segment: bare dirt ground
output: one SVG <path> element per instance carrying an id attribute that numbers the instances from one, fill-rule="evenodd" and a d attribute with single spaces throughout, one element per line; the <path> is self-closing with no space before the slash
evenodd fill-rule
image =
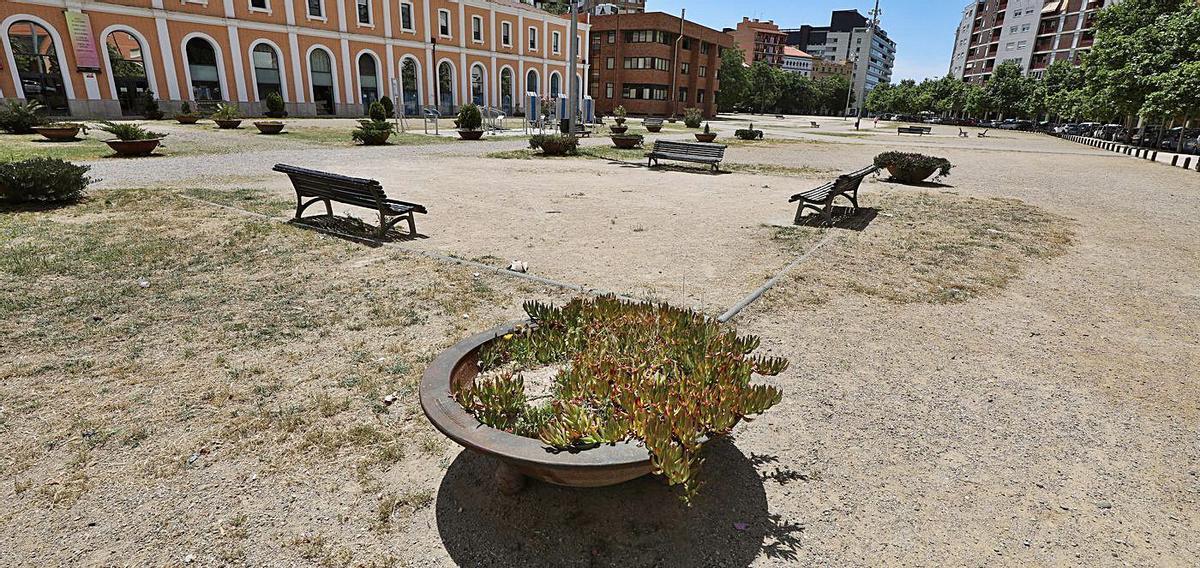
<path id="1" fill-rule="evenodd" d="M 647 170 L 628 160 L 503 160 L 483 155 L 522 147 L 522 140 L 341 149 L 322 139 L 257 142 L 232 154 L 96 161 L 94 173 L 103 179 L 88 202 L 59 210 L 0 213 L 0 356 L 0 481 L 0 566 L 575 566 L 1008 565 L 1189 566 L 1200 556 L 1200 395 L 1196 370 L 1200 365 L 1200 176 L 1033 134 L 992 131 L 990 138 L 958 138 L 956 127 L 935 127 L 931 138 L 898 137 L 889 122 L 866 133 L 839 119 L 785 118 L 735 116 L 711 124 L 725 135 L 753 120 L 768 141 L 730 144 L 730 163 L 759 165 L 757 172 L 714 175 L 684 168 Z M 513 498 L 496 493 L 489 462 L 445 441 L 423 420 L 414 388 L 425 361 L 458 339 L 519 315 L 523 300 L 566 301 L 567 291 L 404 253 L 408 249 L 502 265 L 519 258 L 541 277 L 721 312 L 825 237 L 825 244 L 733 322 L 793 365 L 773 381 L 786 392 L 783 403 L 709 448 L 701 494 L 691 510 L 650 477 L 606 489 L 573 490 L 535 484 Z M 371 247 L 207 204 L 214 201 L 284 219 L 290 216 L 288 182 L 268 169 L 279 161 L 378 179 L 392 196 L 425 204 L 417 238 Z M 941 184 L 913 188 L 873 179 L 863 184 L 865 214 L 835 229 L 792 227 L 788 196 L 868 163 L 875 154 L 891 147 L 946 156 L 957 166 Z M 368 211 L 344 210 L 373 223 Z"/>

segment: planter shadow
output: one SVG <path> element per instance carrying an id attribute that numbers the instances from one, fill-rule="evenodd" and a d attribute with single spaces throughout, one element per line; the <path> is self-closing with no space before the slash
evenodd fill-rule
<path id="1" fill-rule="evenodd" d="M 439 488 L 435 511 L 440 537 L 449 555 L 458 566 L 699 566 L 748 567 L 760 554 L 794 560 L 799 544 L 801 526 L 783 524 L 770 516 L 762 479 L 755 466 L 729 439 L 717 438 L 705 445 L 704 485 L 690 509 L 679 500 L 679 493 L 651 475 L 609 487 L 575 489 L 531 481 L 524 491 L 514 496 L 502 495 L 494 478 L 497 460 L 463 449 L 449 466 Z"/>
<path id="2" fill-rule="evenodd" d="M 802 222 L 791 225 L 799 227 L 832 228 L 855 231 L 864 231 L 878 215 L 878 210 L 871 208 L 860 208 L 857 213 L 853 212 L 852 208 L 843 206 L 834 206 L 832 214 L 832 225 L 826 226 L 822 224 L 821 215 L 810 212 L 804 216 Z"/>

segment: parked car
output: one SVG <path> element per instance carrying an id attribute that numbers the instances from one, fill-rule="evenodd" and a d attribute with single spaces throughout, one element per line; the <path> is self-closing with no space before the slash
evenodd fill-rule
<path id="1" fill-rule="evenodd" d="M 1153 147 L 1160 138 L 1160 126 L 1147 126 L 1139 130 L 1135 130 L 1132 137 L 1129 142 L 1136 146 Z M 1167 135 L 1163 132 L 1163 136 Z M 1117 139 L 1122 141 L 1122 138 Z"/>
<path id="2" fill-rule="evenodd" d="M 1185 130 L 1181 127 L 1177 127 L 1170 130 L 1165 133 L 1159 148 L 1163 150 L 1174 151 L 1179 147 L 1179 141 L 1181 134 L 1184 138 L 1184 151 L 1188 154 L 1188 147 L 1194 148 L 1196 142 L 1196 138 L 1200 135 L 1200 129 L 1194 128 L 1189 128 Z"/>
<path id="3" fill-rule="evenodd" d="M 1123 132 L 1123 126 L 1118 124 L 1108 124 L 1101 127 L 1095 131 L 1094 136 L 1107 141 L 1113 141 L 1117 134 Z"/>

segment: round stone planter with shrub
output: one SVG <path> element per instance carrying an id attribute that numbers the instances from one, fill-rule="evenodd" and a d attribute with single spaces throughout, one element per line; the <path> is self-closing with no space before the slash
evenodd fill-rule
<path id="1" fill-rule="evenodd" d="M 191 106 L 189 102 L 185 101 L 181 103 L 180 112 L 176 114 L 174 118 L 180 124 L 188 125 L 197 123 L 200 118 L 199 115 L 194 114 Z"/>
<path id="2" fill-rule="evenodd" d="M 460 109 L 456 121 L 459 135 L 461 140 L 480 140 L 485 132 L 482 128 L 483 121 L 482 114 L 478 106 L 474 104 L 465 104 Z"/>
<path id="3" fill-rule="evenodd" d="M 660 124 L 644 124 L 647 131 L 651 133 L 659 133 L 663 130 L 663 126 L 660 122 Z"/>
<path id="4" fill-rule="evenodd" d="M 212 114 L 212 118 L 220 129 L 235 129 L 239 128 L 242 122 L 238 108 L 232 104 L 219 104 L 215 112 Z"/>
<path id="5" fill-rule="evenodd" d="M 619 149 L 634 149 L 641 146 L 644 142 L 644 136 L 637 134 L 625 134 L 621 135 L 614 135 L 610 137 L 615 147 Z"/>
<path id="6" fill-rule="evenodd" d="M 443 434 L 469 449 L 496 458 L 501 464 L 496 473 L 499 490 L 509 494 L 522 488 L 526 477 L 569 487 L 597 487 L 617 484 L 652 473 L 661 474 L 668 484 L 681 487 L 683 501 L 694 499 L 700 487 L 700 450 L 709 439 L 727 434 L 745 417 L 763 413 L 781 400 L 783 394 L 775 387 L 750 382 L 753 376 L 775 376 L 788 367 L 787 359 L 750 354 L 760 345 L 757 337 L 739 336 L 705 315 L 661 304 L 625 302 L 612 297 L 573 300 L 561 309 L 531 301 L 524 306 L 530 321 L 509 324 L 464 340 L 436 357 L 424 373 L 420 387 L 420 403 L 426 415 Z M 669 389 L 659 388 L 663 382 L 682 387 Z"/>
<path id="7" fill-rule="evenodd" d="M 750 141 L 751 140 L 760 140 L 764 138 L 764 132 L 753 128 L 752 122 L 749 129 L 739 129 L 735 131 L 735 135 L 738 139 Z"/>
<path id="8" fill-rule="evenodd" d="M 30 101 L 23 103 L 16 100 L 10 100 L 0 110 L 0 130 L 10 134 L 34 134 L 36 127 L 46 124 L 47 120 L 42 113 L 44 107 L 38 101 Z"/>
<path id="9" fill-rule="evenodd" d="M 258 129 L 261 134 L 268 135 L 275 135 L 281 133 L 285 127 L 285 123 L 281 121 L 256 121 L 252 124 Z"/>
<path id="10" fill-rule="evenodd" d="M 711 131 L 709 124 L 706 123 L 704 127 L 704 131 L 699 133 L 693 133 L 698 142 L 710 143 L 714 142 L 717 136 L 717 133 Z"/>
<path id="11" fill-rule="evenodd" d="M 364 145 L 385 145 L 394 129 L 392 125 L 387 119 L 387 115 L 383 105 L 378 101 L 374 101 L 368 108 L 369 119 L 359 121 L 360 127 L 352 131 L 352 139 Z"/>
<path id="12" fill-rule="evenodd" d="M 573 155 L 577 153 L 578 145 L 578 139 L 570 135 L 556 134 L 538 135 L 531 136 L 529 143 L 531 149 L 538 150 L 545 156 L 560 156 Z"/>
<path id="13" fill-rule="evenodd" d="M 99 130 L 115 135 L 116 139 L 105 140 L 106 144 L 119 156 L 133 157 L 150 155 L 158 148 L 165 134 L 149 131 L 134 123 L 115 123 L 108 121 L 100 122 Z"/>
<path id="14" fill-rule="evenodd" d="M 626 134 L 628 130 L 628 126 L 622 124 L 618 124 L 609 127 L 609 129 L 612 134 L 621 135 Z"/>
<path id="15" fill-rule="evenodd" d="M 953 166 L 947 159 L 915 153 L 893 152 L 885 152 L 875 156 L 874 165 L 888 170 L 893 180 L 903 183 L 913 184 L 922 182 L 936 174 L 935 181 L 949 174 Z"/>

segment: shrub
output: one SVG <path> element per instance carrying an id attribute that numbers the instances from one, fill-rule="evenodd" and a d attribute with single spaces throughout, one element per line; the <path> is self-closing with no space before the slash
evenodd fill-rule
<path id="1" fill-rule="evenodd" d="M 39 157 L 20 161 L 0 162 L 0 199 L 12 202 L 71 202 L 81 198 L 89 183 L 97 181 L 85 175 L 91 166 L 73 164 L 56 158 Z"/>
<path id="2" fill-rule="evenodd" d="M 281 95 L 277 92 L 273 91 L 267 95 L 265 102 L 269 117 L 274 118 L 281 118 L 286 115 L 285 108 L 285 103 Z"/>
<path id="3" fill-rule="evenodd" d="M 190 103 L 184 100 L 181 104 L 179 115 L 184 116 L 192 116 L 192 109 Z"/>
<path id="4" fill-rule="evenodd" d="M 379 101 L 384 108 L 386 115 L 390 118 L 395 116 L 395 106 L 393 101 L 388 96 L 384 96 Z"/>
<path id="5" fill-rule="evenodd" d="M 14 100 L 9 102 L 6 109 L 0 110 L 0 129 L 12 134 L 30 134 L 34 132 L 34 128 L 45 123 L 46 119 L 41 113 L 44 107 L 38 101 L 29 101 L 25 103 L 20 103 Z"/>
<path id="6" fill-rule="evenodd" d="M 709 123 L 706 122 L 704 126 L 704 134 L 711 134 L 710 127 Z"/>
<path id="7" fill-rule="evenodd" d="M 212 114 L 212 118 L 216 120 L 238 120 L 241 116 L 240 111 L 236 104 L 220 103 Z"/>
<path id="8" fill-rule="evenodd" d="M 159 103 L 153 91 L 147 90 L 143 95 L 143 116 L 150 120 L 158 120 L 163 118 L 164 114 L 159 107 Z"/>
<path id="9" fill-rule="evenodd" d="M 756 140 L 764 138 L 764 131 L 754 129 L 750 129 L 739 129 L 735 131 L 735 136 L 740 139 L 745 140 Z"/>
<path id="10" fill-rule="evenodd" d="M 535 150 L 541 150 L 543 155 L 550 156 L 556 156 L 573 155 L 577 153 L 578 143 L 578 139 L 573 136 L 560 134 L 554 134 L 544 135 L 540 134 L 531 136 L 529 143 L 531 148 Z"/>
<path id="11" fill-rule="evenodd" d="M 139 125 L 134 123 L 114 123 L 110 121 L 104 121 L 99 123 L 99 130 L 112 134 L 121 140 L 125 141 L 154 139 L 166 137 L 166 134 L 150 131 L 145 129 Z"/>
<path id="12" fill-rule="evenodd" d="M 373 121 L 379 122 L 381 121 L 386 122 L 388 115 L 383 105 L 378 101 L 373 101 L 368 107 L 368 117 Z"/>
<path id="13" fill-rule="evenodd" d="M 465 104 L 460 109 L 457 117 L 458 127 L 463 130 L 478 130 L 482 127 L 483 121 L 482 114 L 478 106 L 474 104 Z"/>
<path id="14" fill-rule="evenodd" d="M 613 114 L 616 118 L 623 119 L 627 118 L 627 112 L 623 105 L 619 105 L 614 109 Z"/>
<path id="15" fill-rule="evenodd" d="M 355 129 L 352 133 L 352 139 L 364 145 L 382 145 L 386 143 L 393 131 L 392 125 L 387 120 L 373 120 L 369 121 L 362 121 L 359 128 Z M 378 102 L 372 104 L 378 104 Z"/>
<path id="16" fill-rule="evenodd" d="M 696 108 L 685 109 L 684 122 L 688 128 L 700 128 L 703 117 L 701 111 Z"/>
<path id="17" fill-rule="evenodd" d="M 480 370 L 489 374 L 455 393 L 457 401 L 486 425 L 539 440 L 558 451 L 584 451 L 595 446 L 635 439 L 645 443 L 655 472 L 664 475 L 671 485 L 682 485 L 686 501 L 698 490 L 699 451 L 706 438 L 728 434 L 741 419 L 762 413 L 782 400 L 782 392 L 773 386 L 751 384 L 752 375 L 775 376 L 787 368 L 787 359 L 750 355 L 760 345 L 757 337 L 738 334 L 703 314 L 662 304 L 625 302 L 612 297 L 575 299 L 560 309 L 531 301 L 524 306 L 533 323 L 488 345 L 480 355 Z M 521 371 L 557 364 L 564 367 L 554 378 L 552 401 L 535 408 L 525 400 Z"/>
<path id="18" fill-rule="evenodd" d="M 874 160 L 874 164 L 881 168 L 893 168 L 900 172 L 919 172 L 931 169 L 936 170 L 938 178 L 949 175 L 953 166 L 947 159 L 915 153 L 892 152 L 879 153 Z"/>
<path id="19" fill-rule="evenodd" d="M 541 115 L 546 118 L 550 117 L 552 114 L 554 109 L 553 104 L 550 99 L 542 99 L 540 106 Z"/>

